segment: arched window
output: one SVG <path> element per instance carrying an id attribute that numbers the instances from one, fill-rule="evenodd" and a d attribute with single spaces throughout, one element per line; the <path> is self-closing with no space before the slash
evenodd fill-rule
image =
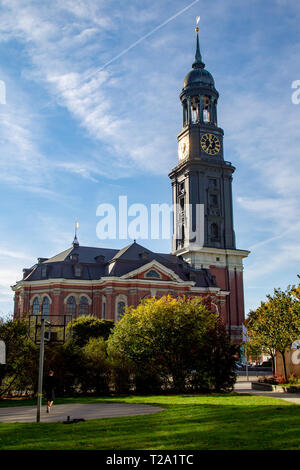
<path id="1" fill-rule="evenodd" d="M 206 109 L 204 109 L 203 112 L 203 121 L 206 122 L 210 122 L 210 115 L 208 110 Z"/>
<path id="2" fill-rule="evenodd" d="M 35 297 L 34 302 L 33 300 L 32 313 L 34 315 L 38 315 L 39 313 L 39 301 L 38 297 Z"/>
<path id="3" fill-rule="evenodd" d="M 67 301 L 66 308 L 66 314 L 71 315 L 75 315 L 76 313 L 76 302 L 74 297 L 72 296 L 70 296 Z"/>
<path id="4" fill-rule="evenodd" d="M 160 278 L 160 276 L 158 272 L 156 270 L 152 269 L 146 273 L 145 276 L 145 277 L 150 278 Z"/>
<path id="5" fill-rule="evenodd" d="M 48 297 L 44 297 L 42 304 L 42 315 L 47 318 L 48 316 L 49 318 L 49 308 L 50 304 L 49 299 Z"/>
<path id="6" fill-rule="evenodd" d="M 124 301 L 119 301 L 117 305 L 117 321 L 120 321 L 121 319 L 124 314 L 125 309 L 126 305 Z"/>
<path id="7" fill-rule="evenodd" d="M 106 319 L 106 296 L 103 296 L 102 299 L 102 318 L 105 319 Z"/>
<path id="8" fill-rule="evenodd" d="M 89 311 L 88 299 L 86 297 L 82 296 L 80 299 L 79 308 L 79 315 L 88 315 Z"/>
<path id="9" fill-rule="evenodd" d="M 203 113 L 203 121 L 206 122 L 210 122 L 210 101 L 209 97 L 205 96 L 203 106 L 204 104 Z"/>

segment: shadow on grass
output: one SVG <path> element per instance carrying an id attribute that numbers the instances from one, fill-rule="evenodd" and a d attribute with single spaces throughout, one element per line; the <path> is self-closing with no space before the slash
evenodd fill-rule
<path id="1" fill-rule="evenodd" d="M 67 426 L 60 423 L 30 424 L 0 424 L 0 448 L 5 449 L 113 449 L 118 450 L 139 449 L 191 449 L 195 450 L 240 449 L 246 450 L 261 449 L 275 450 L 284 449 L 300 449 L 300 407 L 277 399 L 251 396 L 231 394 L 227 395 L 191 396 L 127 397 L 115 400 L 108 397 L 107 401 L 154 404 L 167 408 L 158 414 L 132 417 L 98 419 Z"/>

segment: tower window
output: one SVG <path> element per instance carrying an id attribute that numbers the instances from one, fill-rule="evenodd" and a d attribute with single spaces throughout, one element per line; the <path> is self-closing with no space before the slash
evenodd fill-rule
<path id="1" fill-rule="evenodd" d="M 191 115 L 192 123 L 195 123 L 199 121 L 199 117 L 198 113 L 199 105 L 198 107 L 199 102 L 197 98 L 195 96 L 192 100 L 191 105 Z"/>
<path id="2" fill-rule="evenodd" d="M 218 207 L 218 199 L 217 195 L 213 194 L 210 194 L 209 197 L 210 201 L 210 205 L 214 207 Z"/>
<path id="3" fill-rule="evenodd" d="M 204 109 L 203 112 L 203 121 L 206 122 L 210 122 L 210 115 L 208 110 L 206 109 Z"/>
<path id="4" fill-rule="evenodd" d="M 214 224 L 211 224 L 211 238 L 213 241 L 217 241 L 219 238 L 219 228 L 217 224 L 216 223 L 212 223 Z"/>
<path id="5" fill-rule="evenodd" d="M 210 99 L 208 97 L 204 97 L 203 116 L 203 121 L 206 122 L 210 122 Z"/>

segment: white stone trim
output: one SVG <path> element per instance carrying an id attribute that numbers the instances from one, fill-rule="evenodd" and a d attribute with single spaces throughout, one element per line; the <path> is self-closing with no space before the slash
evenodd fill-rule
<path id="1" fill-rule="evenodd" d="M 92 300 L 89 295 L 88 295 L 85 293 L 79 293 L 78 296 L 78 304 L 80 304 L 80 301 L 81 297 L 86 297 L 88 301 L 88 305 L 91 306 L 92 304 Z"/>
<path id="2" fill-rule="evenodd" d="M 52 304 L 52 300 L 49 294 L 45 293 L 41 295 L 41 306 L 42 304 L 44 299 L 46 296 L 49 300 L 49 304 L 51 305 Z"/>
<path id="3" fill-rule="evenodd" d="M 147 284 L 154 288 L 165 287 L 167 283 L 172 287 L 192 287 L 196 285 L 194 281 L 181 281 L 180 283 L 175 281 L 166 281 L 151 279 L 138 279 L 134 278 L 132 279 L 112 276 L 108 276 L 95 280 L 77 281 L 72 280 L 72 281 L 64 279 L 48 280 L 48 282 L 42 281 L 28 281 L 22 285 L 17 286 L 17 288 L 12 290 L 17 291 L 22 288 L 35 287 L 39 288 L 32 295 L 37 296 L 44 292 L 45 287 L 51 290 L 51 284 L 60 284 L 60 288 L 63 290 L 69 290 L 68 286 L 77 284 L 78 288 L 88 285 L 92 288 L 98 288 L 102 289 L 111 288 L 127 288 L 121 284 L 128 284 L 138 288 L 139 283 L 143 285 Z M 112 286 L 107 286 L 106 283 L 114 282 L 118 283 Z M 203 286 L 203 291 L 207 291 L 209 288 Z M 89 296 L 86 292 L 79 294 Z M 90 289 L 86 291 L 90 293 Z"/>
<path id="4" fill-rule="evenodd" d="M 41 295 L 39 294 L 33 294 L 31 298 L 30 299 L 30 307 L 34 306 L 33 305 L 34 299 L 37 298 L 38 298 L 39 304 L 40 306 L 41 304 Z"/>
<path id="5" fill-rule="evenodd" d="M 70 297 L 74 297 L 76 305 L 80 304 L 79 303 L 79 297 L 77 292 L 77 294 L 73 293 L 71 293 L 67 295 L 64 299 L 64 305 L 66 305 L 68 301 L 68 300 Z"/>
<path id="6" fill-rule="evenodd" d="M 243 258 L 245 258 L 249 255 L 250 251 L 244 250 L 227 250 L 215 248 L 201 247 L 197 247 L 191 246 L 187 249 L 183 249 L 176 253 L 181 255 L 185 261 L 197 268 L 204 268 L 208 269 L 212 266 L 221 267 L 228 267 L 229 271 L 237 270 L 239 272 L 243 272 Z"/>
<path id="7" fill-rule="evenodd" d="M 162 279 L 162 277 L 158 270 L 153 268 L 152 268 L 148 270 L 146 270 L 148 271 L 144 273 L 144 278 L 145 280 Z M 148 277 L 147 274 L 152 271 L 153 271 L 157 273 L 159 277 L 154 277 L 156 276 L 150 277 L 152 276 Z"/>
<path id="8" fill-rule="evenodd" d="M 180 283 L 184 282 L 175 272 L 161 264 L 155 260 L 152 260 L 152 261 L 132 271 L 121 276 L 122 279 L 126 279 L 131 278 L 137 275 L 145 272 L 145 273 L 151 269 L 155 269 L 163 272 L 165 275 L 170 277 Z M 149 278 L 145 278 L 145 280 L 150 281 L 152 280 Z"/>

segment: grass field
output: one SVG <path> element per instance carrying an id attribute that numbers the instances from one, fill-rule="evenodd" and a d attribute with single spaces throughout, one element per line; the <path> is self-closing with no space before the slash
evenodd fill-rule
<path id="1" fill-rule="evenodd" d="M 149 397 L 95 398 L 64 399 L 56 400 L 56 404 L 61 403 L 100 403 L 107 402 L 144 403 L 162 406 L 166 409 L 158 414 L 132 417 L 97 419 L 75 424 L 67 425 L 59 423 L 30 423 L 22 424 L 16 423 L 8 424 L 0 423 L 0 449 L 98 449 L 132 450 L 149 449 L 160 450 L 187 449 L 194 450 L 239 449 L 245 450 L 262 449 L 266 450 L 293 449 L 300 449 L 300 406 L 278 399 L 244 395 L 228 394 L 229 395 L 191 396 L 153 396 Z M 24 405 L 24 402 L 14 402 L 15 406 Z M 7 402 L 1 402 L 0 406 L 6 406 Z"/>

